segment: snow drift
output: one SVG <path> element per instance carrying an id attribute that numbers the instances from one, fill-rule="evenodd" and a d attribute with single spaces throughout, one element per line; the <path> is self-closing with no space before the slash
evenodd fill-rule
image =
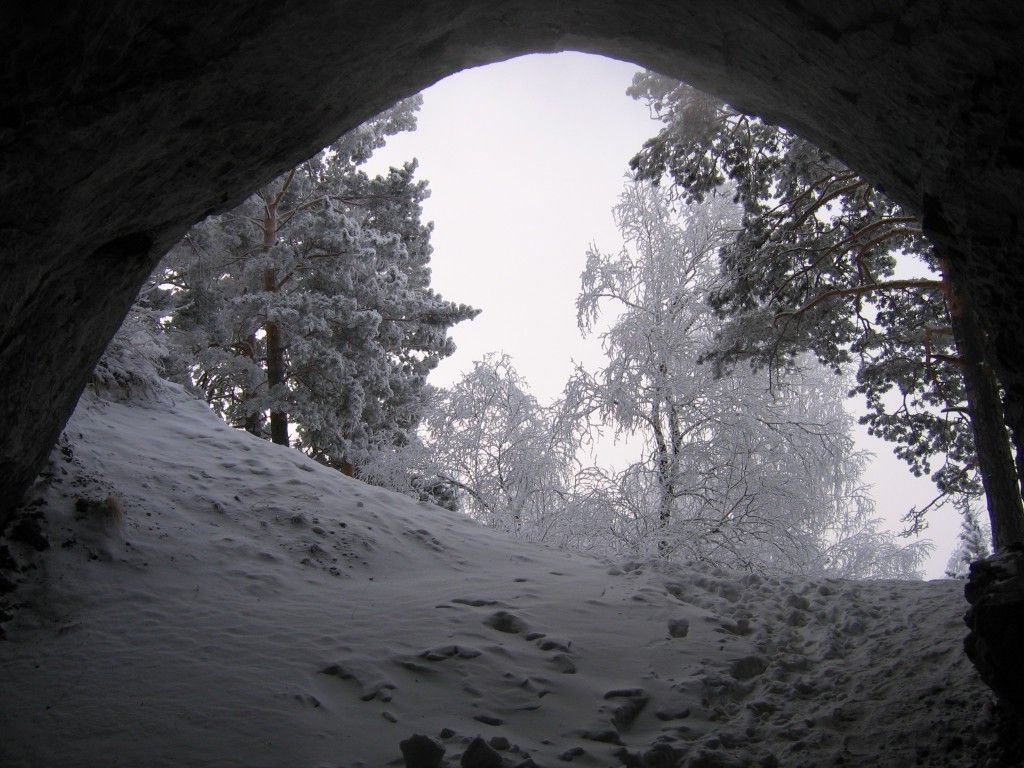
<path id="1" fill-rule="evenodd" d="M 962 652 L 962 583 L 801 581 L 659 563 L 615 563 L 511 540 L 453 513 L 360 483 L 314 463 L 297 452 L 231 429 L 174 385 L 163 385 L 140 403 L 84 396 L 28 509 L 48 542 L 10 541 L 10 554 L 20 566 L 0 647 L 4 686 L 0 702 L 0 766 L 150 766 L 343 767 L 404 765 L 399 742 L 418 732 L 445 748 L 444 763 L 455 766 L 479 734 L 508 766 L 848 766 L 975 765 L 988 750 L 988 694 Z"/>

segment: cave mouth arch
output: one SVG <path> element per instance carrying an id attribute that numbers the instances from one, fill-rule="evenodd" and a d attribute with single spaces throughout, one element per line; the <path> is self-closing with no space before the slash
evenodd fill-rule
<path id="1" fill-rule="evenodd" d="M 584 0 L 566 5 L 539 0 L 430 0 L 415 4 L 303 1 L 286 9 L 245 4 L 62 9 L 58 14 L 43 6 L 5 11 L 0 31 L 6 63 L 0 93 L 0 241 L 6 281 L 0 293 L 0 369 L 6 373 L 0 405 L 0 509 L 9 510 L 21 499 L 71 412 L 92 367 L 160 254 L 197 219 L 239 201 L 254 185 L 266 181 L 371 115 L 455 71 L 528 53 L 576 50 L 628 61 L 686 81 L 804 135 L 881 185 L 893 198 L 922 214 L 931 237 L 963 270 L 991 329 L 1012 428 L 1024 427 L 1024 311 L 1014 299 L 1024 285 L 1016 267 L 1024 238 L 1020 200 L 1024 199 L 1024 53 L 1020 46 L 1024 17 L 1015 3 L 995 0 L 945 5 L 898 3 L 881 10 L 849 2 L 820 10 L 789 0 L 752 3 L 699 0 L 648 7 L 623 0 Z"/>

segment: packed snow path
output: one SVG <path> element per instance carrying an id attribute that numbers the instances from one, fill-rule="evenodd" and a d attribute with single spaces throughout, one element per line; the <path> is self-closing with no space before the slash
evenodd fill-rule
<path id="1" fill-rule="evenodd" d="M 453 513 L 353 481 L 283 448 L 226 427 L 200 402 L 167 385 L 151 401 L 127 404 L 85 396 L 36 495 L 51 548 L 37 555 L 27 545 L 11 544 L 14 559 L 38 566 L 22 573 L 0 653 L 4 685 L 0 703 L 0 766 L 231 766 L 288 768 L 404 765 L 398 742 L 418 732 L 445 746 L 445 763 L 454 766 L 474 735 L 492 740 L 507 765 L 654 766 L 969 766 L 983 750 L 989 697 L 962 653 L 962 584 L 955 582 L 907 583 L 785 580 L 657 563 L 618 563 L 516 542 Z"/>

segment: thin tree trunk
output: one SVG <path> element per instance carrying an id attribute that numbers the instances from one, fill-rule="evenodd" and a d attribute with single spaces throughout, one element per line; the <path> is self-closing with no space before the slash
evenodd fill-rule
<path id="1" fill-rule="evenodd" d="M 264 325 L 266 348 L 266 366 L 268 389 L 272 390 L 285 385 L 285 369 L 284 348 L 279 326 L 276 322 L 268 319 Z M 285 186 L 273 201 L 265 201 L 263 229 L 263 251 L 268 252 L 276 242 L 278 203 L 292 177 L 289 176 Z M 270 414 L 270 430 L 272 442 L 283 445 L 289 445 L 287 412 L 271 407 Z M 275 269 L 269 268 L 263 272 L 263 287 L 266 292 L 276 293 L 278 289 Z"/>
<path id="2" fill-rule="evenodd" d="M 660 421 L 660 409 L 656 405 L 652 412 L 652 417 L 657 456 L 657 480 L 659 491 L 659 500 L 658 509 L 659 527 L 664 528 L 670 523 L 671 512 L 671 491 L 670 487 L 671 463 L 667 442 L 664 436 Z"/>
<path id="3" fill-rule="evenodd" d="M 660 402 L 656 400 L 652 407 L 652 416 L 651 421 L 653 428 L 656 446 L 657 456 L 658 512 L 658 527 L 663 533 L 667 528 L 670 522 L 673 502 L 672 473 L 672 462 L 667 441 L 666 441 L 661 423 L 661 415 Z M 661 557 L 667 556 L 669 544 L 665 538 L 661 538 L 658 543 L 658 552 Z"/>
<path id="4" fill-rule="evenodd" d="M 974 436 L 979 468 L 985 492 L 996 551 L 1005 550 L 1011 543 L 1024 541 L 1024 510 L 1016 465 L 1004 419 L 998 384 L 990 365 L 985 361 L 985 335 L 976 314 L 964 294 L 950 277 L 949 265 L 943 260 L 940 265 L 946 290 L 946 299 L 964 380 L 969 415 Z"/>
<path id="5" fill-rule="evenodd" d="M 268 385 L 271 390 L 279 386 L 283 387 L 285 383 L 285 370 L 284 351 L 279 328 L 276 322 L 267 321 L 264 326 L 266 336 L 267 362 L 266 366 Z M 283 445 L 289 445 L 288 426 L 288 413 L 278 409 L 272 408 L 270 412 L 270 430 L 272 442 Z"/>
<path id="6" fill-rule="evenodd" d="M 254 411 L 246 416 L 244 422 L 244 429 L 251 434 L 261 437 L 263 436 L 263 414 L 259 411 Z M 255 334 L 251 334 L 246 340 L 249 358 L 255 363 L 257 362 L 257 342 Z M 253 400 L 255 395 L 251 390 L 247 388 L 242 395 L 243 402 Z"/>

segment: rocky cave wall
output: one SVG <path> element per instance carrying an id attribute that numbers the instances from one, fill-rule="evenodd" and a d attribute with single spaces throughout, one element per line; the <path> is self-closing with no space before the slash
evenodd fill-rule
<path id="1" fill-rule="evenodd" d="M 1024 8 L 1014 0 L 847 2 L 814 3 L 808 0 L 682 0 L 667 4 L 625 0 L 424 0 L 420 2 L 296 0 L 287 4 L 228 1 L 215 3 L 43 2 L 0 8 L 0 512 L 15 505 L 41 465 L 78 399 L 90 370 L 129 307 L 135 292 L 166 248 L 200 217 L 233 204 L 258 186 L 389 104 L 461 69 L 531 52 L 575 50 L 608 55 L 679 77 L 817 141 L 925 217 L 926 228 L 964 276 L 990 327 L 1015 424 L 1024 425 L 1024 367 L 1018 353 L 1024 334 L 1019 263 L 1024 182 Z"/>

